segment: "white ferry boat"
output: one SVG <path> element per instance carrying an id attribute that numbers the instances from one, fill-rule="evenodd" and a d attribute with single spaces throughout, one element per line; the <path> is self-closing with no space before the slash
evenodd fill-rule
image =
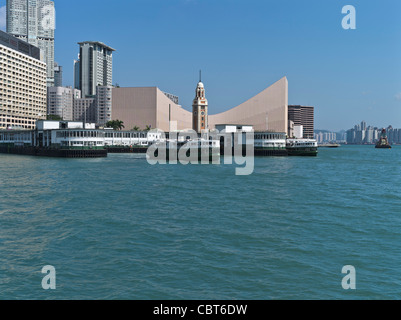
<path id="1" fill-rule="evenodd" d="M 254 148 L 255 156 L 287 156 L 286 145 L 286 133 L 268 132 L 254 132 Z"/>
<path id="2" fill-rule="evenodd" d="M 286 147 L 289 156 L 317 156 L 318 152 L 318 144 L 316 140 L 312 139 L 287 139 L 286 143 Z"/>

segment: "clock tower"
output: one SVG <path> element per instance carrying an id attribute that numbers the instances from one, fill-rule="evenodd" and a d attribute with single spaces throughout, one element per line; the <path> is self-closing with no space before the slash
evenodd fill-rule
<path id="1" fill-rule="evenodd" d="M 195 98 L 193 101 L 193 128 L 196 132 L 200 133 L 204 130 L 208 129 L 208 102 L 205 96 L 205 92 L 204 85 L 201 80 L 201 75 L 200 80 L 197 85 Z"/>

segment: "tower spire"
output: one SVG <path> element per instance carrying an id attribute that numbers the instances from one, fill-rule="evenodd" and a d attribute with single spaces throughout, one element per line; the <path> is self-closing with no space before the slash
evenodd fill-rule
<path id="1" fill-rule="evenodd" d="M 199 73 L 200 77 L 198 78 L 200 79 L 199 82 L 202 82 L 202 74 L 200 69 Z"/>

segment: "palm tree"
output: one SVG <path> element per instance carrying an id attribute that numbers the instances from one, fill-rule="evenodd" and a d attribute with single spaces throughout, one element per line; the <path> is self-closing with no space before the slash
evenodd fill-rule
<path id="1" fill-rule="evenodd" d="M 145 131 L 150 131 L 151 129 L 151 125 L 146 125 Z"/>
<path id="2" fill-rule="evenodd" d="M 115 119 L 118 130 L 122 130 L 124 127 L 125 129 L 124 122 L 120 120 L 116 120 Z"/>
<path id="3" fill-rule="evenodd" d="M 111 128 L 113 128 L 113 130 L 123 130 L 121 129 L 125 128 L 124 123 L 123 125 L 124 122 L 120 120 L 111 120 L 106 123 L 106 127 Z"/>
<path id="4" fill-rule="evenodd" d="M 137 126 L 134 126 L 132 130 L 134 131 L 138 131 L 141 129 Z"/>

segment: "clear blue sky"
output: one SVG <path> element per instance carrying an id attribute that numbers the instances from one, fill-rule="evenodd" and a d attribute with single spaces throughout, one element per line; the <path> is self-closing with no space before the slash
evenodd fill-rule
<path id="1" fill-rule="evenodd" d="M 361 120 L 375 126 L 392 125 L 401 129 L 401 0 L 395 0 L 245 0 L 55 0 L 57 17 L 56 26 L 56 60 L 64 67 L 64 85 L 73 85 L 73 60 L 77 58 L 79 41 L 94 40 L 103 42 L 115 48 L 113 82 L 123 86 L 157 86 L 162 90 L 178 95 L 184 108 L 190 109 L 200 68 L 202 72 L 211 114 L 220 112 L 240 104 L 286 75 L 289 82 L 289 103 L 315 106 L 315 128 L 333 130 L 348 129 Z M 342 7 L 349 4 L 355 5 L 357 16 L 357 30 L 342 30 Z M 5 5 L 5 0 L 0 0 L 0 7 Z M 3 17 L 0 26 L 4 28 Z"/>

